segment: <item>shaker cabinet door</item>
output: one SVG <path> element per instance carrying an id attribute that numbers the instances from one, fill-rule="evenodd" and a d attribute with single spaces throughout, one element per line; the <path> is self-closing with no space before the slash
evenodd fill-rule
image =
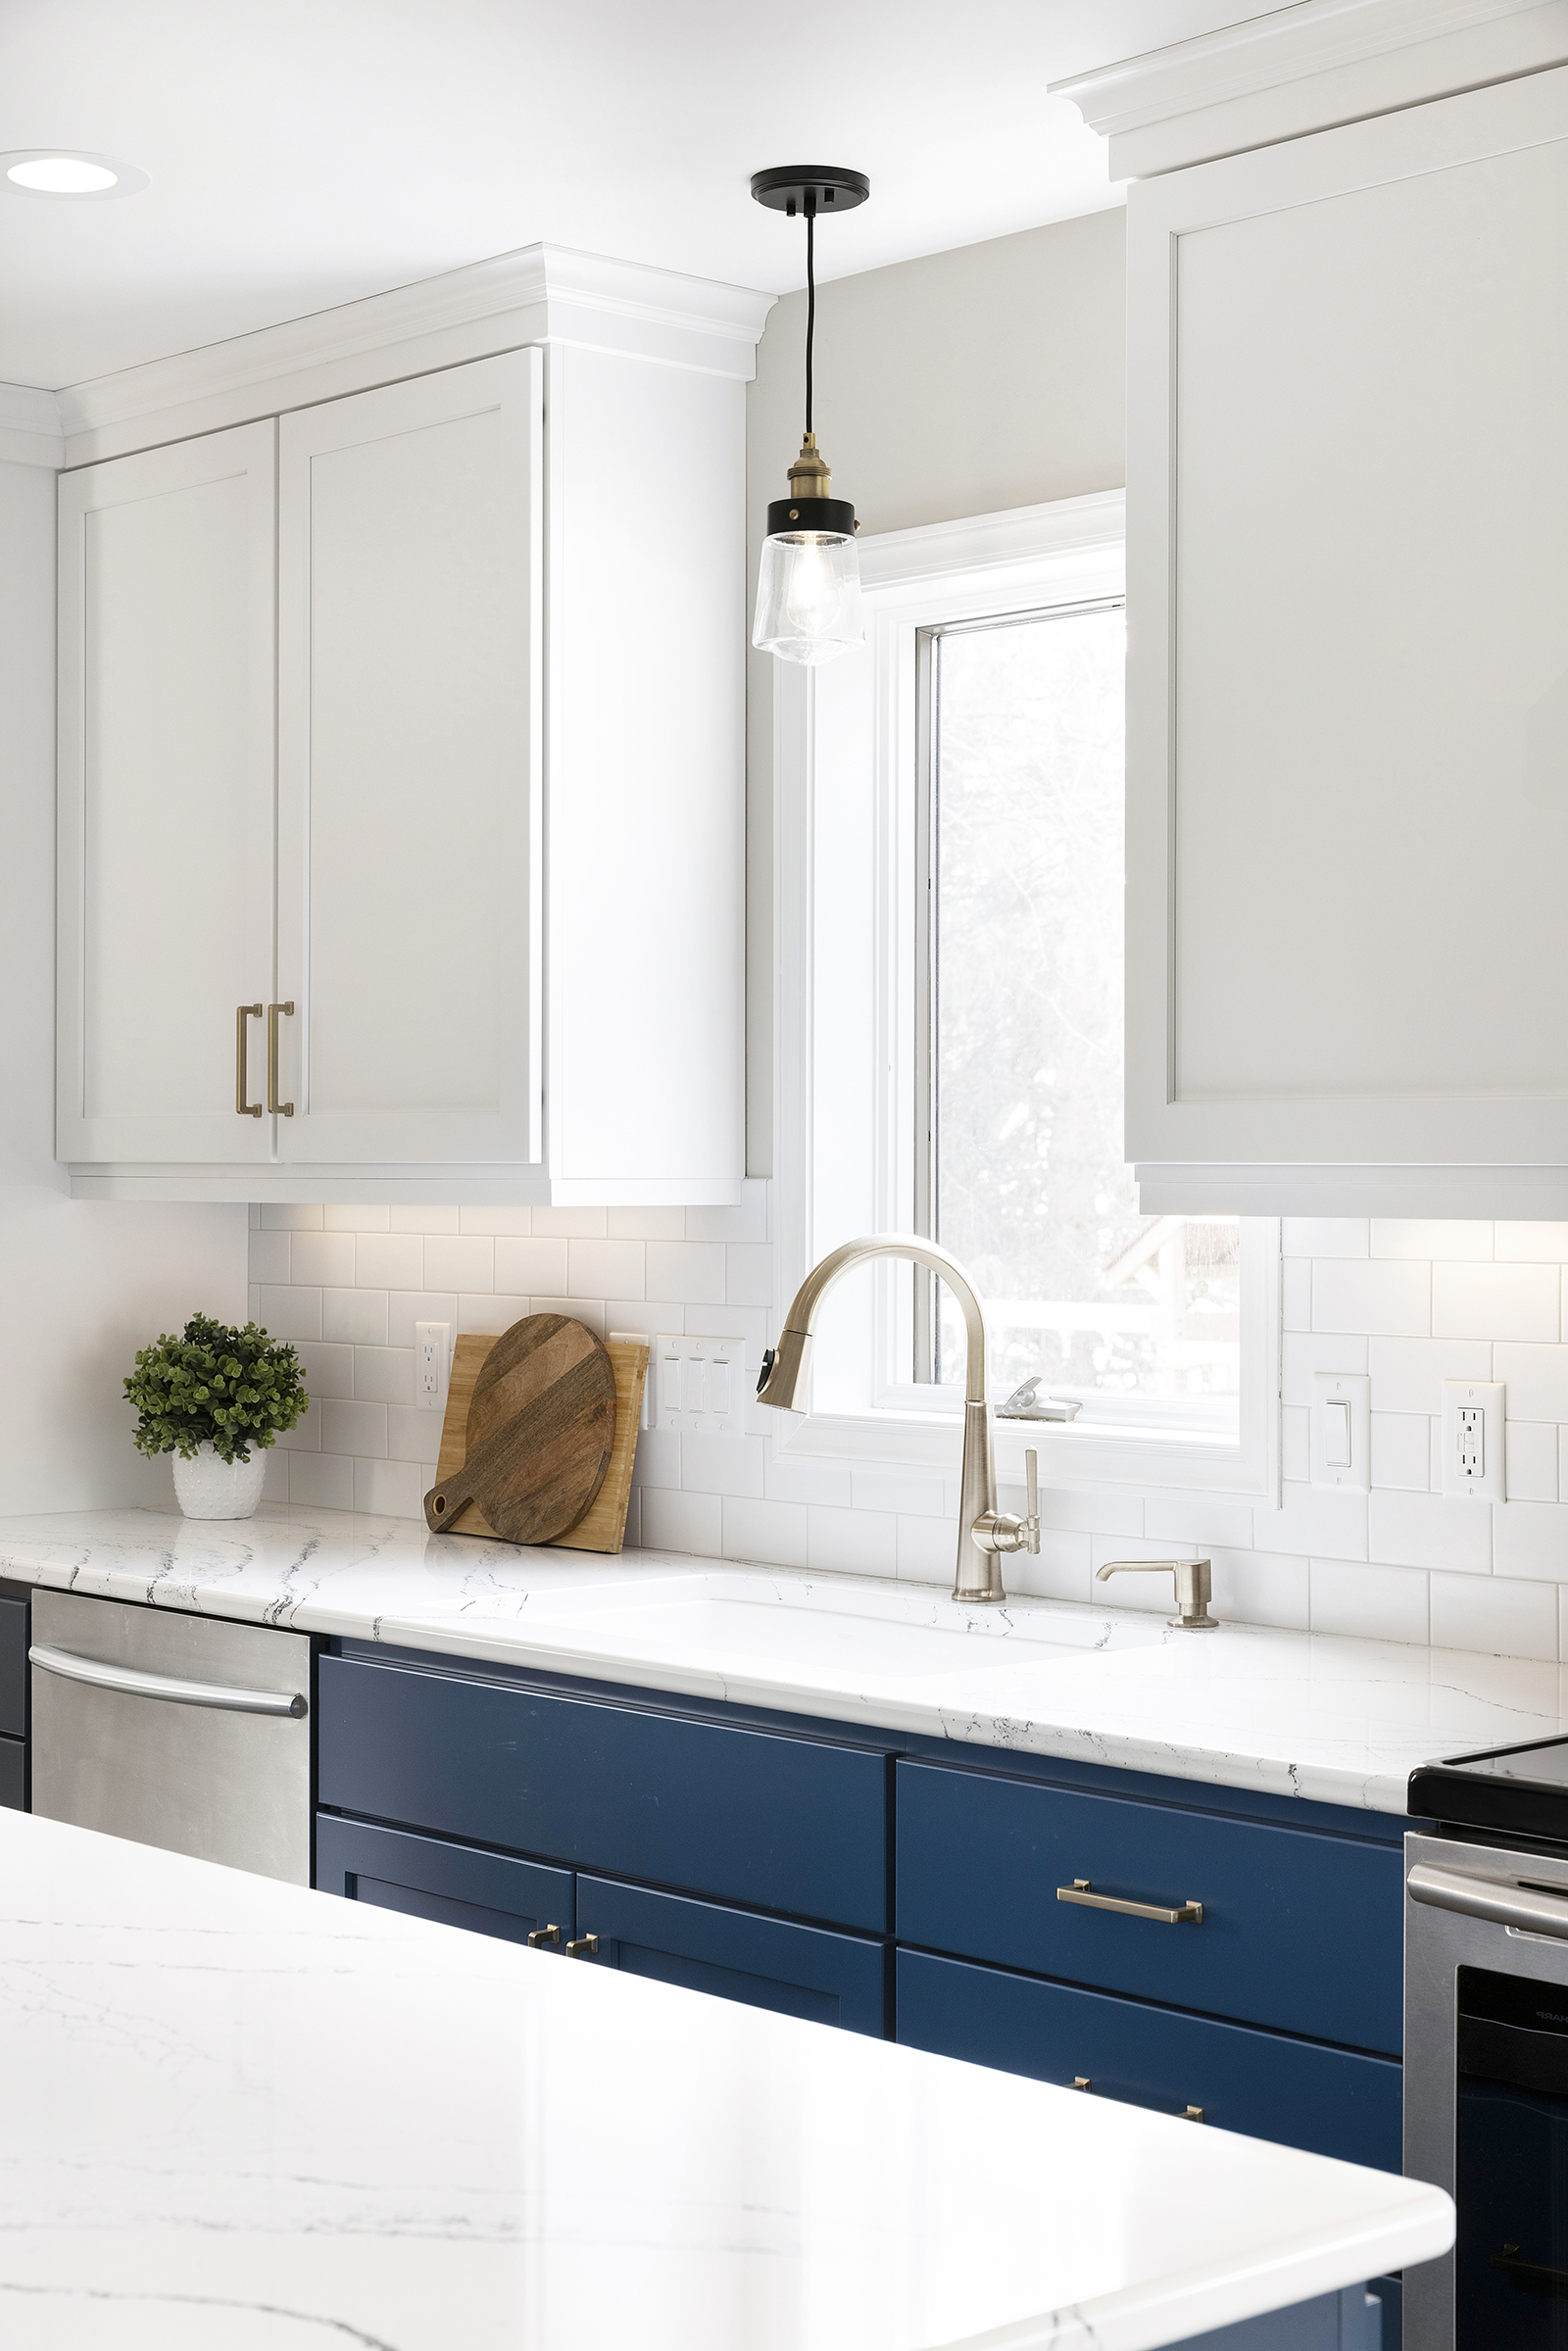
<path id="1" fill-rule="evenodd" d="M 1568 944 L 1560 900 L 1568 844 L 1568 466 L 1561 388 L 1568 377 L 1568 70 L 1541 73 L 1134 184 L 1129 204 L 1128 1158 L 1138 1162 L 1145 1209 L 1563 1215 L 1568 1195 Z"/>
<path id="2" fill-rule="evenodd" d="M 263 1019 L 238 1020 L 237 1006 L 273 998 L 274 425 L 270 419 L 63 474 L 59 494 L 59 673 L 57 1151 L 78 1161 L 254 1162 L 270 1157 L 271 1119 L 237 1106 L 263 1102 Z"/>
<path id="3" fill-rule="evenodd" d="M 446 1166 L 541 1159 L 540 724 L 542 356 L 533 350 L 503 355 L 293 413 L 280 420 L 279 612 L 279 997 L 294 1009 L 279 1018 L 280 1160 Z"/>

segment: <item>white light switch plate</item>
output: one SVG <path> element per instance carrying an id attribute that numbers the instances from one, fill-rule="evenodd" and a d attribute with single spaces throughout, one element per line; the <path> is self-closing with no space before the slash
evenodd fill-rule
<path id="1" fill-rule="evenodd" d="M 1321 1372 L 1314 1372 L 1309 1440 L 1309 1471 L 1312 1485 L 1342 1491 L 1369 1491 L 1370 1482 L 1370 1376 Z M 1330 1441 L 1345 1434 L 1344 1415 L 1348 1417 L 1348 1462 L 1330 1458 L 1333 1453 L 1346 1449 Z"/>
<path id="2" fill-rule="evenodd" d="M 1505 1383 L 1446 1380 L 1443 1384 L 1443 1490 L 1444 1495 L 1501 1501 L 1505 1498 Z"/>
<path id="3" fill-rule="evenodd" d="M 718 1337 L 659 1335 L 653 1343 L 651 1374 L 655 1384 L 654 1425 L 660 1428 L 737 1438 L 744 1434 L 748 1383 L 743 1340 Z"/>

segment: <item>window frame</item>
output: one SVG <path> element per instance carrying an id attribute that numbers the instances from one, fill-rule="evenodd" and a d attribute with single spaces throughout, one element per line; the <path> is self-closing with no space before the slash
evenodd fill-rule
<path id="1" fill-rule="evenodd" d="M 775 1271 L 780 1318 L 804 1276 L 828 1249 L 860 1232 L 914 1230 L 920 1050 L 917 788 L 926 698 L 917 690 L 924 631 L 1046 610 L 1125 600 L 1125 500 L 1120 490 L 870 537 L 860 543 L 866 646 L 817 669 L 773 664 L 775 1028 Z M 1280 1489 L 1280 1259 L 1278 1219 L 1243 1218 L 1241 1438 L 1222 1442 L 1191 1432 L 1168 1437 L 1115 1423 L 996 1423 L 998 1479 L 1020 1483 L 1024 1446 L 1037 1445 L 1047 1486 L 1187 1488 L 1278 1500 Z M 961 1430 L 949 1396 L 913 1383 L 915 1286 L 903 1265 L 887 1261 L 847 1278 L 823 1303 L 808 1412 L 769 1418 L 777 1456 L 956 1472 Z"/>

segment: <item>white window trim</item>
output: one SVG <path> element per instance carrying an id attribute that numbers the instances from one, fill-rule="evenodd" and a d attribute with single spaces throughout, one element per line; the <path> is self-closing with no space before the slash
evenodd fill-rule
<path id="1" fill-rule="evenodd" d="M 916 628 L 1050 605 L 1102 602 L 1125 593 L 1125 494 L 1115 491 L 872 537 L 860 542 L 867 645 L 819 669 L 773 664 L 776 1267 L 780 1318 L 806 1273 L 827 1249 L 858 1233 L 911 1229 L 914 1133 L 913 799 Z M 1077 1490 L 1101 1486 L 1201 1490 L 1274 1500 L 1280 1493 L 1280 1275 L 1278 1220 L 1244 1221 L 1241 1442 L 1134 1436 L 1124 1428 L 997 1422 L 998 1478 L 1020 1483 L 1025 1445 L 1038 1446 L 1044 1484 Z M 901 1266 L 885 1264 L 851 1277 L 823 1303 L 808 1413 L 771 1416 L 778 1456 L 957 1473 L 961 1432 L 949 1404 L 917 1411 L 897 1366 L 908 1359 L 911 1284 Z"/>

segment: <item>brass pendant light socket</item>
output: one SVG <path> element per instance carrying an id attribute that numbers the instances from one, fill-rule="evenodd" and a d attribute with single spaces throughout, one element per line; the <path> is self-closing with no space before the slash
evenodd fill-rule
<path id="1" fill-rule="evenodd" d="M 792 502 L 804 499 L 826 499 L 831 497 L 831 471 L 817 449 L 813 432 L 808 431 L 805 434 L 800 454 L 790 468 L 788 477 Z"/>

